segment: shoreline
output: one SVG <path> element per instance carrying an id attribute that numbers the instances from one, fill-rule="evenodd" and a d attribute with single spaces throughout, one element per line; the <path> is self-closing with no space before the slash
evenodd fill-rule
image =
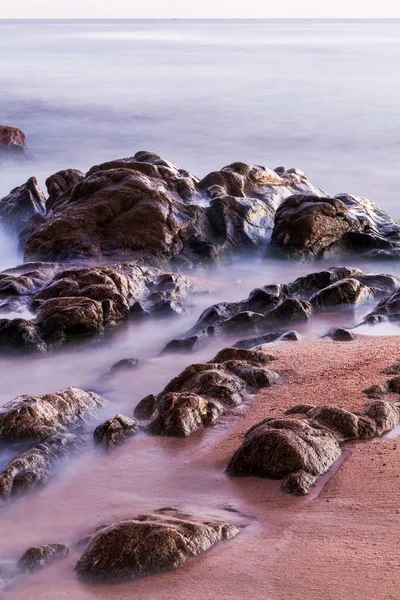
<path id="1" fill-rule="evenodd" d="M 144 600 L 167 598 L 197 600 L 200 589 L 204 599 L 219 597 L 228 600 L 238 600 L 248 595 L 257 600 L 312 599 L 337 600 L 341 598 L 375 600 L 379 589 L 379 599 L 394 599 L 400 580 L 395 568 L 400 521 L 396 513 L 400 500 L 400 489 L 397 468 L 400 450 L 396 437 L 376 438 L 370 441 L 343 444 L 343 448 L 348 455 L 334 474 L 327 476 L 319 493 L 300 498 L 283 495 L 279 490 L 280 482 L 255 478 L 229 478 L 224 472 L 227 461 L 240 443 L 243 433 L 252 425 L 269 415 L 275 415 L 295 404 L 307 402 L 332 404 L 352 410 L 361 409 L 368 399 L 362 390 L 373 384 L 385 381 L 389 376 L 380 373 L 399 358 L 397 337 L 359 336 L 352 342 L 329 342 L 309 339 L 272 346 L 268 350 L 279 358 L 274 364 L 281 375 L 280 383 L 257 394 L 241 409 L 232 413 L 218 425 L 183 440 L 151 437 L 128 441 L 123 447 L 107 455 L 86 457 L 86 469 L 66 482 L 50 485 L 46 490 L 13 504 L 0 519 L 0 535 L 4 539 L 5 520 L 15 524 L 15 538 L 35 520 L 29 537 L 32 543 L 55 541 L 68 522 L 71 536 L 79 522 L 79 513 L 91 497 L 97 525 L 113 513 L 119 517 L 144 511 L 143 498 L 155 508 L 170 504 L 174 496 L 180 508 L 193 509 L 197 497 L 202 513 L 223 511 L 225 520 L 243 518 L 225 509 L 229 507 L 257 518 L 249 521 L 256 531 L 239 535 L 234 541 L 189 561 L 181 569 L 114 586 L 80 584 L 72 571 L 76 555 L 20 580 L 7 594 L 7 600 L 20 600 L 25 597 L 44 600 L 73 598 L 77 600 L 105 597 L 119 600 L 132 594 Z M 156 456 L 174 464 L 171 473 L 159 475 L 160 464 L 153 466 L 155 480 L 142 462 L 142 479 L 137 479 L 141 460 L 147 455 L 148 466 Z M 97 497 L 105 481 L 114 491 L 112 505 L 92 495 L 97 484 Z M 124 496 L 134 489 L 144 487 L 143 495 Z M 65 521 L 54 528 L 57 513 Z M 125 484 L 120 481 L 132 475 Z M 112 471 L 118 465 L 119 473 Z"/>

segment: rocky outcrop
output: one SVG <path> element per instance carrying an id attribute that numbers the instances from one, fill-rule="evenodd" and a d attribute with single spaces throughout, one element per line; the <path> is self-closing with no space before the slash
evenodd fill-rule
<path id="1" fill-rule="evenodd" d="M 45 204 L 46 202 L 44 194 L 40 189 L 35 177 L 31 177 L 25 184 L 15 188 L 6 196 L 0 200 L 0 223 L 7 228 L 19 233 L 25 228 L 29 220 L 35 215 L 44 215 L 46 210 Z"/>
<path id="2" fill-rule="evenodd" d="M 277 373 L 265 367 L 275 358 L 262 351 L 228 348 L 219 353 L 213 360 L 208 363 L 191 365 L 169 383 L 160 394 L 148 396 L 139 403 L 135 410 L 135 415 L 139 418 L 149 418 L 148 431 L 158 435 L 186 436 L 203 427 L 213 425 L 225 411 L 241 404 L 244 398 L 262 388 L 271 386 L 279 377 Z"/>
<path id="3" fill-rule="evenodd" d="M 179 315 L 188 312 L 185 305 L 189 295 L 199 290 L 188 277 L 175 273 L 163 273 L 154 277 L 149 283 L 147 287 L 147 292 L 131 307 L 130 311 L 131 317 L 142 318 L 152 315 L 157 316 L 169 316 L 175 314 Z"/>
<path id="4" fill-rule="evenodd" d="M 104 447 L 109 448 L 115 447 L 122 444 L 128 438 L 135 434 L 138 428 L 137 420 L 118 414 L 113 418 L 108 420 L 96 428 L 93 435 L 95 443 Z"/>
<path id="5" fill-rule="evenodd" d="M 103 259 L 115 256 L 139 259 L 152 264 L 179 258 L 181 262 L 216 262 L 220 250 L 210 242 L 211 232 L 204 208 L 196 204 L 190 204 L 186 201 L 194 185 L 194 178 L 187 173 L 174 168 L 160 158 L 150 153 L 138 153 L 134 158 L 111 162 L 92 168 L 83 181 L 74 186 L 68 198 L 63 202 L 55 203 L 48 214 L 44 223 L 36 228 L 26 242 L 25 258 L 39 257 L 46 260 L 60 260 L 73 257 Z"/>
<path id="6" fill-rule="evenodd" d="M 364 302 L 370 302 L 398 289 L 400 282 L 399 278 L 389 275 L 369 275 L 354 267 L 333 267 L 326 270 L 307 275 L 287 284 L 272 284 L 254 289 L 245 300 L 237 302 L 222 302 L 206 309 L 200 316 L 196 324 L 180 337 L 171 341 L 164 347 L 163 352 L 195 351 L 217 335 L 257 334 L 247 342 L 253 345 L 268 343 L 276 340 L 282 333 L 276 330 L 283 326 L 290 326 L 310 320 L 315 312 L 320 311 L 354 307 Z M 246 344 L 247 340 L 237 342 Z"/>
<path id="7" fill-rule="evenodd" d="M 25 254 L 27 258 L 38 257 L 45 260 L 57 260 L 74 257 L 102 259 L 114 256 L 143 260 L 151 264 L 172 261 L 185 265 L 219 262 L 225 251 L 265 247 L 269 243 L 274 222 L 275 210 L 282 200 L 294 193 L 318 195 L 324 193 L 309 183 L 305 174 L 298 170 L 281 168 L 274 171 L 258 166 L 234 163 L 208 175 L 201 181 L 187 171 L 165 160 L 155 153 L 141 151 L 131 158 L 113 160 L 91 168 L 85 176 L 71 169 L 54 174 L 46 181 L 49 192 L 48 212 L 44 221 L 34 223 L 24 232 Z"/>
<path id="8" fill-rule="evenodd" d="M 8 269 L 0 273 L 0 293 L 12 296 L 22 296 L 31 295 L 37 292 L 51 279 L 55 276 L 59 269 L 58 265 L 35 263 L 28 263 L 25 265 L 21 265 L 12 269 Z"/>
<path id="9" fill-rule="evenodd" d="M 69 455 L 77 452 L 83 449 L 87 445 L 87 440 L 86 436 L 71 434 L 73 433 L 59 433 L 48 437 L 43 441 L 32 446 L 12 459 L 3 470 L 0 471 L 0 501 L 4 501 L 12 497 L 25 495 L 43 486 L 52 478 L 55 465 L 62 459 Z"/>
<path id="10" fill-rule="evenodd" d="M 56 560 L 63 558 L 69 554 L 69 547 L 63 544 L 50 544 L 38 547 L 33 547 L 27 550 L 19 560 L 18 565 L 19 570 L 25 572 L 32 573 L 47 566 Z"/>
<path id="11" fill-rule="evenodd" d="M 0 155 L 3 153 L 23 153 L 26 149 L 26 137 L 24 133 L 20 129 L 13 127 L 5 125 L 0 125 Z"/>
<path id="12" fill-rule="evenodd" d="M 230 524 L 206 518 L 191 515 L 172 509 L 163 509 L 154 513 L 142 515 L 117 523 L 99 531 L 91 540 L 87 548 L 77 563 L 75 567 L 80 580 L 115 583 L 134 579 L 177 568 L 183 564 L 187 557 L 198 555 L 222 540 L 231 539 L 240 532 L 238 528 Z"/>
<path id="13" fill-rule="evenodd" d="M 71 386 L 56 393 L 39 396 L 20 396 L 2 406 L 0 410 L 0 440 L 7 441 L 19 441 L 44 440 L 49 436 L 59 433 L 64 433 L 69 430 L 80 431 L 86 431 L 88 424 L 92 418 L 107 402 L 95 392 L 87 392 Z"/>
<path id="14" fill-rule="evenodd" d="M 282 480 L 282 491 L 299 495 L 307 494 L 310 486 L 314 484 L 318 476 L 326 472 L 341 454 L 340 444 L 344 441 L 354 439 L 369 439 L 382 435 L 400 423 L 400 405 L 392 405 L 382 400 L 377 400 L 368 406 L 364 413 L 347 411 L 333 406 L 298 405 L 288 410 L 285 416 L 268 418 L 251 428 L 245 435 L 243 442 L 231 459 L 227 467 L 227 472 L 234 476 L 256 476 Z"/>
<path id="15" fill-rule="evenodd" d="M 336 256 L 390 249 L 400 244 L 400 227 L 377 205 L 371 201 L 345 194 L 341 194 L 333 198 L 301 195 L 294 195 L 283 202 L 276 211 L 272 242 L 275 248 L 285 255 L 297 259 L 317 258 L 324 259 Z"/>

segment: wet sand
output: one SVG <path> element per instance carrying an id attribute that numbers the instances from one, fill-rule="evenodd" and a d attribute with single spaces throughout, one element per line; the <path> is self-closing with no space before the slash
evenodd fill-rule
<path id="1" fill-rule="evenodd" d="M 20 500 L 1 512 L 0 519 L 1 555 L 17 559 L 29 546 L 55 542 L 73 543 L 100 524 L 165 506 L 173 506 L 247 524 L 245 531 L 233 540 L 186 562 L 182 569 L 120 585 L 91 585 L 78 582 L 72 569 L 80 552 L 74 551 L 69 558 L 33 575 L 22 577 L 6 595 L 6 600 L 85 600 L 105 598 L 120 600 L 132 597 L 145 600 L 164 599 L 184 600 L 212 599 L 241 600 L 246 597 L 258 600 L 375 600 L 398 599 L 400 584 L 398 542 L 400 534 L 400 441 L 394 435 L 366 442 L 345 444 L 344 458 L 320 482 L 307 498 L 293 498 L 279 493 L 280 482 L 251 478 L 229 478 L 223 473 L 227 462 L 248 428 L 267 416 L 277 414 L 297 403 L 333 404 L 350 409 L 362 409 L 366 400 L 362 389 L 389 378 L 380 372 L 400 357 L 398 337 L 360 337 L 349 343 L 307 340 L 270 346 L 278 360 L 273 364 L 282 377 L 277 386 L 263 391 L 216 426 L 183 440 L 138 436 L 112 453 L 91 452 L 70 463 L 66 471 L 41 492 Z"/>

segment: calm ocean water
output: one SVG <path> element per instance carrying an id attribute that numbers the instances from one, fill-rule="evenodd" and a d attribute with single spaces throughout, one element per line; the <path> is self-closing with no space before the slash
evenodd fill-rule
<path id="1" fill-rule="evenodd" d="M 35 173 L 42 183 L 46 176 L 60 168 L 73 167 L 83 169 L 106 159 L 130 155 L 143 148 L 155 151 L 200 176 L 236 160 L 276 167 L 281 164 L 298 167 L 306 171 L 312 180 L 332 193 L 347 191 L 374 199 L 399 219 L 398 180 L 400 149 L 398 100 L 400 88 L 400 21 L 155 21 L 0 21 L 0 121 L 21 127 L 27 134 L 33 161 L 22 166 L 6 165 L 0 173 L 0 196 Z"/>

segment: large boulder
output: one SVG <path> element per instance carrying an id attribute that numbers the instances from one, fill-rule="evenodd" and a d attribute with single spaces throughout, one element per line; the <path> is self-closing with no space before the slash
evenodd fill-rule
<path id="1" fill-rule="evenodd" d="M 26 149 L 26 137 L 22 130 L 17 128 L 5 125 L 0 125 L 0 153 L 23 153 Z"/>
<path id="2" fill-rule="evenodd" d="M 283 479 L 281 488 L 284 492 L 299 495 L 307 494 L 310 486 L 314 485 L 318 476 L 326 472 L 339 457 L 341 453 L 340 443 L 347 440 L 358 439 L 369 439 L 382 435 L 399 424 L 400 414 L 400 405 L 386 402 L 382 400 L 376 400 L 363 412 L 351 412 L 337 407 L 326 405 L 318 406 L 307 404 L 294 406 L 288 410 L 284 416 L 267 418 L 252 427 L 245 435 L 243 443 L 235 452 L 227 466 L 227 472 L 234 476 L 256 476 L 274 479 Z"/>
<path id="3" fill-rule="evenodd" d="M 58 433 L 64 433 L 69 430 L 75 430 L 85 431 L 92 418 L 106 403 L 105 399 L 93 392 L 87 392 L 74 387 L 70 387 L 55 393 L 38 396 L 23 395 L 3 405 L 0 410 L 0 440 L 13 441 L 43 440 L 49 436 Z"/>
<path id="4" fill-rule="evenodd" d="M 69 433 L 57 433 L 32 446 L 12 459 L 0 472 L 0 501 L 4 501 L 13 496 L 23 496 L 43 486 L 52 478 L 55 465 L 62 459 L 69 455 L 84 449 L 88 441 L 86 436 Z"/>
<path id="5" fill-rule="evenodd" d="M 178 258 L 182 261 L 215 261 L 218 257 L 218 250 L 211 242 L 210 228 L 206 215 L 205 208 L 187 201 L 194 178 L 186 172 L 178 172 L 166 165 L 159 156 L 158 165 L 152 153 L 138 153 L 134 158 L 111 162 L 91 168 L 84 180 L 74 186 L 63 202 L 56 202 L 48 214 L 46 222 L 38 226 L 26 242 L 25 257 L 41 257 L 46 260 L 76 257 L 102 259 L 114 256 L 136 258 L 155 263 Z"/>
<path id="6" fill-rule="evenodd" d="M 304 195 L 294 195 L 283 202 L 276 211 L 274 230 L 272 236 L 272 242 L 276 248 L 286 255 L 297 259 L 310 258 L 327 258 L 342 254 L 349 254 L 381 249 L 391 248 L 400 244 L 400 227 L 376 204 L 368 200 L 351 196 L 346 193 L 332 198 L 313 197 Z"/>
<path id="7" fill-rule="evenodd" d="M 182 565 L 188 556 L 197 556 L 220 541 L 233 538 L 240 532 L 238 528 L 230 524 L 206 518 L 191 515 L 171 509 L 163 509 L 154 513 L 137 516 L 102 529 L 92 538 L 87 548 L 77 563 L 75 567 L 80 580 L 117 583 L 177 568 Z"/>
<path id="8" fill-rule="evenodd" d="M 0 200 L 0 223 L 7 228 L 19 233 L 25 228 L 29 220 L 36 215 L 44 215 L 46 211 L 46 202 L 44 194 L 40 189 L 35 177 L 31 177 L 25 184 L 15 188 L 6 196 Z"/>

